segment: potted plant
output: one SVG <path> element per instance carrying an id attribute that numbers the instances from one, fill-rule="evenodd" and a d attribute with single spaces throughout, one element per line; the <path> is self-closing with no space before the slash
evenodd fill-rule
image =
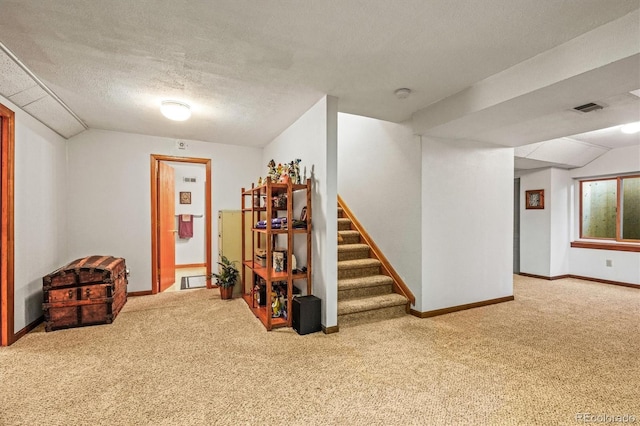
<path id="1" fill-rule="evenodd" d="M 230 261 L 226 256 L 221 255 L 221 261 L 217 263 L 220 265 L 219 273 L 211 273 L 210 278 L 215 278 L 217 284 L 220 289 L 221 299 L 232 299 L 233 288 L 237 281 L 239 274 L 239 270 L 234 266 L 235 261 Z"/>

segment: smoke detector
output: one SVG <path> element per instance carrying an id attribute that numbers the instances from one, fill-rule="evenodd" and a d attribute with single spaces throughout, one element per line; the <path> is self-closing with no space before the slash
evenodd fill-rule
<path id="1" fill-rule="evenodd" d="M 400 88 L 394 91 L 395 96 L 399 99 L 406 99 L 411 93 L 412 92 L 411 89 L 407 88 Z"/>

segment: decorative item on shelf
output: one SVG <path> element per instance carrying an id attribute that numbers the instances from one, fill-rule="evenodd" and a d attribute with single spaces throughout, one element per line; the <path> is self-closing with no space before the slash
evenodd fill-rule
<path id="1" fill-rule="evenodd" d="M 219 273 L 211 273 L 208 277 L 208 279 L 215 278 L 220 289 L 221 299 L 232 299 L 233 290 L 239 275 L 239 271 L 235 266 L 234 261 L 230 261 L 226 256 L 222 255 L 221 260 L 218 264 L 220 267 Z"/>
<path id="2" fill-rule="evenodd" d="M 260 305 L 260 286 L 259 284 L 255 284 L 252 291 L 253 293 L 253 297 L 254 307 Z"/>
<path id="3" fill-rule="evenodd" d="M 264 249 L 256 249 L 255 252 L 255 257 L 254 262 L 261 266 L 262 267 L 266 267 L 266 250 Z"/>
<path id="4" fill-rule="evenodd" d="M 257 182 L 257 185 L 258 187 L 263 185 L 263 180 L 261 176 L 260 176 Z"/>
<path id="5" fill-rule="evenodd" d="M 296 159 L 292 161 L 291 161 L 289 165 L 289 175 L 292 182 L 292 184 L 301 184 L 301 179 L 299 163 L 301 162 L 301 159 Z"/>
<path id="6" fill-rule="evenodd" d="M 271 303 L 272 311 L 272 317 L 279 317 L 281 313 L 281 309 L 280 300 L 278 296 L 276 291 L 272 291 L 271 296 L 272 294 L 272 305 Z"/>
<path id="7" fill-rule="evenodd" d="M 279 177 L 274 160 L 272 158 L 268 164 L 268 170 L 267 179 L 270 179 L 272 183 L 274 183 L 278 181 Z"/>
<path id="8" fill-rule="evenodd" d="M 280 182 L 280 178 L 283 173 L 284 170 L 282 164 L 280 163 L 279 162 L 276 168 L 277 177 L 275 181 L 273 182 Z"/>
<path id="9" fill-rule="evenodd" d="M 286 320 L 287 316 L 286 296 L 284 291 L 279 291 L 278 296 L 280 307 L 280 317 Z"/>
<path id="10" fill-rule="evenodd" d="M 274 251 L 272 255 L 273 257 L 273 268 L 275 272 L 284 272 L 286 268 L 286 264 L 285 260 L 286 254 L 284 251 Z"/>
<path id="11" fill-rule="evenodd" d="M 262 306 L 266 306 L 267 301 L 266 292 L 266 281 L 262 278 L 256 276 L 256 281 L 254 286 L 252 290 L 253 296 L 253 306 L 255 307 Z"/>
<path id="12" fill-rule="evenodd" d="M 272 197 L 273 208 L 280 209 L 286 209 L 287 207 L 287 195 L 283 193 L 284 194 L 279 194 L 278 196 Z"/>
<path id="13" fill-rule="evenodd" d="M 281 318 L 286 319 L 287 315 L 286 282 L 279 282 L 274 284 L 271 294 L 271 300 L 272 318 Z"/>

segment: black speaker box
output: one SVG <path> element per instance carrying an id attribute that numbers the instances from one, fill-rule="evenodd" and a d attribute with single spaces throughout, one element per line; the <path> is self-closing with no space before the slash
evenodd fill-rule
<path id="1" fill-rule="evenodd" d="M 292 307 L 292 327 L 298 334 L 303 335 L 316 332 L 321 331 L 321 301 L 318 297 L 311 295 L 306 296 L 300 296 L 293 298 Z"/>

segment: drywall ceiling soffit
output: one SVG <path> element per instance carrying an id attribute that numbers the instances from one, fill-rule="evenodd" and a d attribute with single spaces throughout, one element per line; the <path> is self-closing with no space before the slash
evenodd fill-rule
<path id="1" fill-rule="evenodd" d="M 612 149 L 635 145 L 640 145 L 640 133 L 630 134 L 622 133 L 620 124 L 615 126 L 606 128 L 584 133 L 578 134 L 571 136 L 572 139 L 586 143 Z M 640 121 L 640 106 L 639 105 L 637 119 L 628 122 Z"/>
<path id="2" fill-rule="evenodd" d="M 426 135 L 444 138 L 461 138 L 493 143 L 507 146 L 518 146 L 605 128 L 621 124 L 640 120 L 640 98 L 633 96 L 629 92 L 640 87 L 640 53 L 529 93 L 462 117 L 427 131 Z M 604 109 L 587 113 L 576 112 L 573 108 L 589 102 L 595 102 L 605 106 Z"/>
<path id="3" fill-rule="evenodd" d="M 473 84 L 638 9 L 637 0 L 516 1 L 404 0 L 401 7 L 387 0 L 351 0 L 316 2 L 255 2 L 184 0 L 165 2 L 115 0 L 107 2 L 0 0 L 0 38 L 92 128 L 228 143 L 261 146 L 271 140 L 325 94 L 340 98 L 340 111 L 397 122 L 406 120 L 417 110 L 448 97 Z M 159 101 L 170 97 L 192 104 L 193 118 L 185 123 L 167 122 L 158 112 Z M 399 87 L 409 87 L 414 91 L 408 99 L 398 101 L 392 92 Z"/>
<path id="4" fill-rule="evenodd" d="M 522 147 L 517 147 L 514 152 L 515 157 L 520 158 L 545 162 L 545 163 L 561 165 L 565 167 L 575 168 L 584 166 L 608 151 L 610 149 L 588 144 L 568 138 L 560 138 Z"/>
<path id="5" fill-rule="evenodd" d="M 31 115 L 36 119 L 63 137 L 69 138 L 85 130 L 87 128 L 67 110 L 28 73 L 19 64 L 5 47 L 0 44 L 0 90 L 0 94 Z"/>
<path id="6" fill-rule="evenodd" d="M 526 170 L 541 169 L 545 168 L 554 167 L 568 169 L 573 168 L 570 166 L 557 163 L 553 162 L 547 162 L 528 158 L 514 157 L 514 170 Z"/>

